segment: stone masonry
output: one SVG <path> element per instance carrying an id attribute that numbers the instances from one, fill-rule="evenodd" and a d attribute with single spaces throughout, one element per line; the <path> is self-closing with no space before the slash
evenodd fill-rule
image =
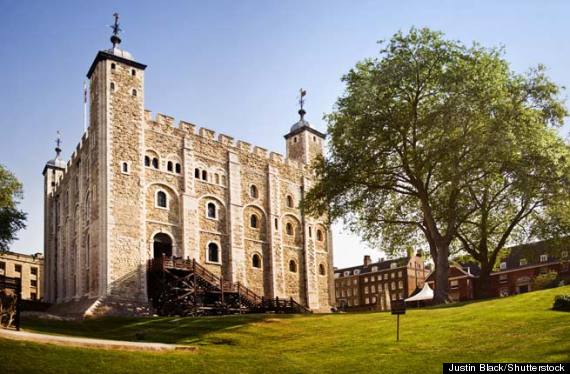
<path id="1" fill-rule="evenodd" d="M 45 165 L 45 300 L 85 313 L 97 310 L 105 314 L 121 314 L 121 304 L 132 314 L 147 309 L 146 265 L 156 254 L 157 243 L 166 243 L 170 255 L 196 259 L 211 271 L 231 281 L 240 282 L 264 297 L 290 297 L 314 310 L 327 311 L 332 304 L 330 290 L 332 286 L 332 247 L 330 231 L 324 219 L 306 216 L 300 208 L 301 199 L 313 182 L 310 164 L 323 150 L 324 136 L 301 117 L 286 136 L 287 157 L 215 132 L 184 121 L 175 125 L 173 117 L 144 110 L 144 75 L 146 66 L 134 60 L 130 54 L 114 45 L 112 49 L 99 52 L 87 75 L 90 81 L 90 124 L 69 161 L 65 162 L 58 156 Z"/>

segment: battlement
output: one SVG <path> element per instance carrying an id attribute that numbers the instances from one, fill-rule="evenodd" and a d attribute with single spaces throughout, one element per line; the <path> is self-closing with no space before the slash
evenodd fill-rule
<path id="1" fill-rule="evenodd" d="M 144 117 L 146 122 L 155 122 L 156 124 L 169 126 L 181 132 L 181 134 L 191 135 L 203 138 L 209 141 L 215 141 L 229 148 L 234 148 L 239 151 L 249 153 L 258 157 L 266 159 L 276 164 L 280 164 L 295 168 L 302 169 L 306 166 L 303 163 L 287 158 L 281 154 L 269 151 L 265 148 L 253 145 L 249 142 L 241 140 L 237 140 L 233 137 L 222 133 L 217 133 L 213 130 L 203 127 L 198 127 L 197 125 L 187 121 L 181 120 L 178 122 L 178 126 L 174 126 L 175 121 L 174 117 L 160 113 L 153 116 L 152 111 L 146 109 Z"/>

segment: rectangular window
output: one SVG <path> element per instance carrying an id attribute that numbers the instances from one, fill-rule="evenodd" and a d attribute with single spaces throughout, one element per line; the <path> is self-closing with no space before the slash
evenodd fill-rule
<path id="1" fill-rule="evenodd" d="M 368 283 L 368 277 L 364 277 L 364 283 Z"/>
<path id="2" fill-rule="evenodd" d="M 352 290 L 350 287 L 347 291 L 347 296 L 350 296 L 348 297 L 352 296 Z"/>
<path id="3" fill-rule="evenodd" d="M 358 284 L 358 282 L 357 278 L 354 278 L 353 280 L 353 284 L 356 285 Z"/>
<path id="4" fill-rule="evenodd" d="M 398 277 L 401 278 L 402 278 L 402 271 L 398 271 Z"/>
<path id="5" fill-rule="evenodd" d="M 367 285 L 364 290 L 366 295 L 367 294 L 369 293 L 369 288 Z"/>
<path id="6" fill-rule="evenodd" d="M 521 258 L 523 259 L 520 259 L 519 264 L 519 266 L 526 266 L 527 264 L 527 260 L 525 258 Z"/>
<path id="7" fill-rule="evenodd" d="M 388 274 L 386 274 L 388 273 L 384 274 L 384 280 L 387 280 L 388 278 Z"/>
<path id="8" fill-rule="evenodd" d="M 4 262 L 0 262 L 0 271 L 3 275 L 5 273 L 6 265 L 6 263 Z"/>
<path id="9" fill-rule="evenodd" d="M 37 294 L 33 292 L 31 294 L 30 292 L 30 296 L 31 300 L 37 300 Z"/>
<path id="10" fill-rule="evenodd" d="M 31 267 L 30 271 L 31 273 L 31 275 L 36 275 L 37 277 L 38 272 L 38 268 L 36 267 Z"/>
<path id="11" fill-rule="evenodd" d="M 369 297 L 365 298 L 365 304 L 369 304 L 369 298 L 367 298 Z"/>
<path id="12" fill-rule="evenodd" d="M 548 255 L 546 254 L 544 254 L 540 256 L 540 262 L 547 262 L 548 259 Z"/>
<path id="13" fill-rule="evenodd" d="M 371 303 L 374 304 L 376 303 L 376 297 L 372 297 L 371 299 Z"/>
<path id="14" fill-rule="evenodd" d="M 355 297 L 358 293 L 358 288 L 355 287 L 353 290 L 354 292 Z"/>
<path id="15" fill-rule="evenodd" d="M 403 289 L 403 281 L 401 280 L 399 281 L 398 282 L 398 287 L 399 289 Z"/>
<path id="16" fill-rule="evenodd" d="M 358 306 L 359 304 L 359 303 L 358 299 L 354 299 L 354 306 Z"/>
<path id="17" fill-rule="evenodd" d="M 37 287 L 37 280 L 33 279 L 31 280 L 30 281 L 30 286 L 33 287 Z"/>
<path id="18" fill-rule="evenodd" d="M 375 285 L 372 285 L 371 288 L 371 293 L 375 293 L 376 292 L 376 288 Z"/>
<path id="19" fill-rule="evenodd" d="M 451 288 L 453 289 L 458 288 L 459 284 L 458 286 L 458 280 L 451 280 L 450 283 Z"/>
<path id="20" fill-rule="evenodd" d="M 14 267 L 15 272 L 21 273 L 22 271 L 22 265 L 18 264 L 15 264 Z"/>
<path id="21" fill-rule="evenodd" d="M 390 276 L 391 276 L 392 280 L 393 279 L 395 278 L 395 274 L 393 271 Z"/>

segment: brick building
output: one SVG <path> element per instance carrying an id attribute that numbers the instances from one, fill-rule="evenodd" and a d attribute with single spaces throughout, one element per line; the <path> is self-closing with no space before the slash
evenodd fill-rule
<path id="1" fill-rule="evenodd" d="M 539 241 L 509 248 L 505 250 L 505 255 L 499 259 L 498 269 L 490 274 L 490 289 L 492 297 L 501 297 L 528 292 L 533 290 L 534 279 L 541 274 L 552 272 L 558 273 L 558 280 L 570 285 L 570 239 L 560 241 Z M 450 298 L 454 300 L 469 300 L 475 297 L 474 291 L 476 282 L 480 281 L 478 277 L 478 266 L 471 264 L 467 265 L 451 264 L 449 274 Z M 435 287 L 434 274 L 430 274 L 427 281 L 431 288 Z"/>
<path id="2" fill-rule="evenodd" d="M 461 301 L 473 299 L 475 294 L 475 283 L 478 277 L 479 271 L 479 267 L 473 264 L 462 264 L 454 263 L 450 265 L 448 278 L 449 280 L 449 298 L 454 301 Z M 435 286 L 435 273 L 431 271 L 426 281 L 433 290 Z"/>
<path id="3" fill-rule="evenodd" d="M 354 310 L 368 310 L 373 309 L 382 310 L 386 308 L 382 298 L 387 292 L 391 301 L 400 301 L 408 297 L 417 290 L 423 287 L 424 281 L 429 272 L 425 266 L 423 256 L 418 255 L 409 257 L 389 260 L 381 259 L 377 262 L 372 262 L 370 256 L 364 256 L 363 265 L 334 270 L 335 294 L 336 306 L 341 309 Z"/>
<path id="4" fill-rule="evenodd" d="M 42 281 L 44 270 L 44 259 L 41 253 L 30 255 L 12 252 L 0 253 L 0 276 L 4 276 L 14 278 L 20 278 L 22 283 L 22 291 L 21 295 L 22 299 L 31 300 L 39 300 L 43 298 L 43 288 Z"/>
<path id="5" fill-rule="evenodd" d="M 87 73 L 89 80 L 89 126 L 68 162 L 61 160 L 59 144 L 56 157 L 44 167 L 45 204 L 46 299 L 50 302 L 80 308 L 131 303 L 139 309 L 148 304 L 146 265 L 150 259 L 163 255 L 194 259 L 216 275 L 228 281 L 238 282 L 264 297 L 292 298 L 313 310 L 329 310 L 332 303 L 332 238 L 325 218 L 306 216 L 300 208 L 300 201 L 315 179 L 308 164 L 318 155 L 322 154 L 325 136 L 304 119 L 305 113 L 301 103 L 300 118 L 285 135 L 286 157 L 205 128 L 198 129 L 191 122 L 181 121 L 176 125 L 173 117 L 144 110 L 145 65 L 135 60 L 129 52 L 119 48 L 120 38 L 113 34 L 111 49 L 99 51 Z"/>

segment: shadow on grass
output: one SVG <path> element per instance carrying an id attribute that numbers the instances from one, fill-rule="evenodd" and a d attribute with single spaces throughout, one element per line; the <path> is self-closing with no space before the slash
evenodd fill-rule
<path id="1" fill-rule="evenodd" d="M 188 317 L 160 317 L 138 318 L 122 318 L 114 317 L 76 321 L 57 321 L 28 317 L 22 319 L 22 329 L 43 333 L 77 336 L 104 339 L 156 342 L 175 344 L 194 344 L 202 341 L 213 344 L 232 344 L 232 342 L 224 342 L 219 339 L 208 340 L 207 335 L 218 331 L 238 329 L 252 323 L 261 322 L 270 322 L 276 319 L 286 319 L 294 316 L 291 315 L 255 314 L 248 315 L 234 315 L 192 318 Z"/>

